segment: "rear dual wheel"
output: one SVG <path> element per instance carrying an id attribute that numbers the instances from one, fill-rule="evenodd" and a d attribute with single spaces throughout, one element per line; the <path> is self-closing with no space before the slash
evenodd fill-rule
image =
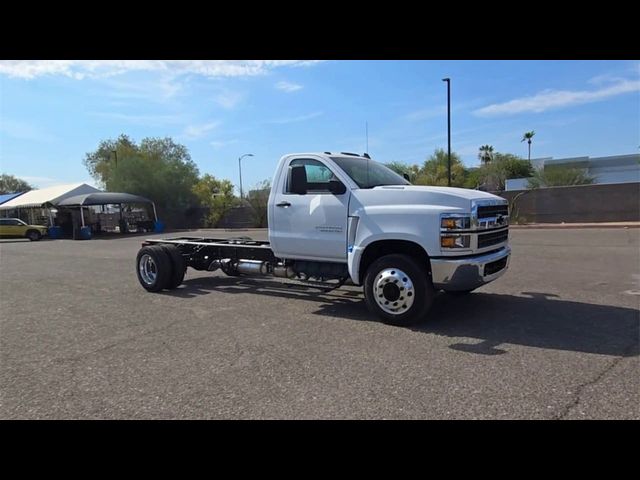
<path id="1" fill-rule="evenodd" d="M 164 289 L 176 289 L 183 281 L 186 269 L 186 263 L 177 247 L 173 245 L 161 245 L 146 246 L 140 249 L 137 255 L 136 262 L 136 271 L 139 282 L 147 291 L 154 292 L 158 292 Z"/>
<path id="2" fill-rule="evenodd" d="M 179 250 L 175 245 L 161 244 L 160 246 L 167 254 L 171 260 L 172 270 L 170 278 L 166 287 L 168 289 L 174 289 L 182 284 L 186 271 L 187 266 L 184 258 L 181 254 Z"/>

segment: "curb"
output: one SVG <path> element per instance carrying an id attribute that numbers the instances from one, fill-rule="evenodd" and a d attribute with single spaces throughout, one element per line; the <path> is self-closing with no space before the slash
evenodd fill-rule
<path id="1" fill-rule="evenodd" d="M 626 229 L 633 228 L 640 228 L 640 222 L 632 222 L 628 223 L 621 223 L 617 224 L 611 223 L 606 223 L 600 224 L 596 223 L 590 224 L 531 224 L 519 225 L 513 224 L 509 225 L 509 229 L 590 229 L 618 229 L 622 228 Z"/>

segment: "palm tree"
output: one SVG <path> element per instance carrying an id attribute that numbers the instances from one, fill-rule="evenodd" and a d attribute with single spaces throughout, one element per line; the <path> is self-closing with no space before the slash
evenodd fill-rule
<path id="1" fill-rule="evenodd" d="M 479 148 L 479 152 L 478 157 L 480 160 L 482 164 L 488 164 L 493 158 L 493 153 L 494 149 L 493 146 L 489 145 L 484 145 Z"/>
<path id="2" fill-rule="evenodd" d="M 528 143 L 528 159 L 530 162 L 531 156 L 531 147 L 532 139 L 535 134 L 535 131 L 531 131 L 529 132 L 525 132 L 521 141 L 522 142 L 527 141 Z"/>

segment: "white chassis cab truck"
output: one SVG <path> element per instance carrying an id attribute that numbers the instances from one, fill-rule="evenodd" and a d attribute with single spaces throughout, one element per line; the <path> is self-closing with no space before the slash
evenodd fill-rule
<path id="1" fill-rule="evenodd" d="M 425 320 L 437 291 L 467 293 L 501 276 L 507 269 L 510 256 L 508 241 L 508 202 L 503 198 L 481 191 L 457 188 L 416 186 L 365 154 L 323 152 L 285 155 L 280 160 L 273 179 L 268 204 L 269 242 L 256 241 L 246 237 L 223 239 L 192 237 L 146 240 L 137 255 L 136 270 L 139 282 L 147 291 L 156 292 L 177 287 L 182 283 L 187 267 L 207 271 L 220 270 L 230 276 L 268 275 L 338 287 L 347 282 L 363 287 L 367 307 L 385 322 L 396 325 L 407 325 Z"/>

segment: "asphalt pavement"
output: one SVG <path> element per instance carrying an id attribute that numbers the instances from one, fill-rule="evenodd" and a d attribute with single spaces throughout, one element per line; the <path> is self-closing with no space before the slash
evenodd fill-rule
<path id="1" fill-rule="evenodd" d="M 149 294 L 137 283 L 134 258 L 144 236 L 95 240 L 0 241 L 0 419 L 236 419 L 640 419 L 640 228 L 590 229 L 512 229 L 511 236 L 513 252 L 509 271 L 503 277 L 463 298 L 440 293 L 426 322 L 415 328 L 399 328 L 383 324 L 367 312 L 360 289 L 350 286 L 332 292 L 271 278 L 230 278 L 223 274 L 189 271 L 182 287 L 172 292 Z M 244 232 L 206 231 L 206 237 L 247 235 L 266 240 L 265 230 Z"/>

